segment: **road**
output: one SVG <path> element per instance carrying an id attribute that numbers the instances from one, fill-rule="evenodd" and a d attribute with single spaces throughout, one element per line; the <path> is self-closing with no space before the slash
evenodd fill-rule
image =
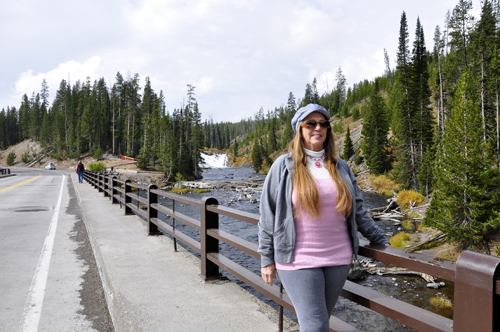
<path id="1" fill-rule="evenodd" d="M 71 171 L 14 168 L 10 170 L 18 176 L 0 178 L 0 331 L 113 331 L 102 292 L 101 284 L 79 206 L 75 198 L 74 185 L 69 175 Z"/>

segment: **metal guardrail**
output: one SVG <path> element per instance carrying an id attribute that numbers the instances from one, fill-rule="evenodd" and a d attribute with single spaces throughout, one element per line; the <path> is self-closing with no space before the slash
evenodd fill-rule
<path id="1" fill-rule="evenodd" d="M 1 169 L 0 170 L 0 175 L 6 175 L 11 174 L 10 169 L 8 168 L 3 168 Z"/>
<path id="2" fill-rule="evenodd" d="M 148 226 L 148 235 L 161 234 L 160 229 L 173 237 L 175 251 L 178 240 L 200 254 L 201 264 L 200 276 L 205 280 L 220 278 L 219 268 L 223 269 L 280 305 L 280 313 L 282 317 L 282 307 L 295 312 L 290 298 L 277 286 L 270 287 L 258 275 L 219 253 L 219 242 L 223 242 L 248 254 L 260 259 L 256 245 L 219 229 L 219 214 L 253 224 L 258 224 L 259 215 L 219 205 L 215 198 L 205 198 L 197 200 L 159 190 L 155 185 L 144 186 L 131 183 L 130 180 L 121 180 L 116 177 L 86 171 L 83 178 L 106 196 L 111 198 L 112 203 L 124 206 L 125 214 L 137 214 L 146 219 Z M 341 295 L 346 298 L 397 321 L 420 331 L 452 331 L 456 332 L 483 331 L 496 331 L 500 329 L 500 258 L 469 251 L 462 253 L 456 263 L 439 259 L 426 255 L 380 245 L 361 246 L 358 254 L 383 262 L 432 275 L 455 283 L 454 306 L 453 320 L 444 317 L 347 280 Z M 175 211 L 175 201 L 193 206 L 200 209 L 200 221 Z M 189 225 L 200 232 L 200 243 L 174 227 L 176 221 Z M 337 318 L 330 317 L 330 331 L 358 331 L 356 328 Z M 172 208 L 168 208 L 158 203 L 159 196 L 173 200 Z M 171 217 L 173 221 L 172 226 L 158 218 L 159 212 Z M 146 191 L 146 198 L 132 192 L 132 188 Z M 280 320 L 280 330 L 282 330 L 282 320 Z M 142 203 L 144 209 L 139 208 Z"/>

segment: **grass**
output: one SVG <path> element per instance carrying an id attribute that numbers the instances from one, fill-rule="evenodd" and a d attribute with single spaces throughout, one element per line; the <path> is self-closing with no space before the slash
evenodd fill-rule
<path id="1" fill-rule="evenodd" d="M 195 188 L 194 191 L 194 193 L 204 193 L 211 192 L 211 190 L 209 189 L 203 189 Z"/>
<path id="2" fill-rule="evenodd" d="M 414 231 L 415 229 L 415 225 L 413 220 L 409 219 L 405 219 L 404 221 L 403 219 L 402 225 L 401 225 L 404 230 L 410 231 Z"/>
<path id="3" fill-rule="evenodd" d="M 462 252 L 457 250 L 456 248 L 451 248 L 439 253 L 436 257 L 438 258 L 456 262 L 459 256 L 460 256 Z"/>
<path id="4" fill-rule="evenodd" d="M 430 298 L 430 303 L 433 307 L 440 308 L 452 308 L 453 306 L 452 302 L 449 299 L 442 297 L 435 296 Z"/>
<path id="5" fill-rule="evenodd" d="M 400 232 L 389 239 L 391 246 L 395 248 L 403 249 L 404 244 L 409 241 L 410 241 L 410 237 L 404 232 Z"/>
<path id="6" fill-rule="evenodd" d="M 412 211 L 409 211 L 407 214 L 408 217 L 411 218 L 421 218 L 423 217 L 419 214 Z"/>
<path id="7" fill-rule="evenodd" d="M 189 188 L 173 188 L 173 189 L 169 191 L 172 193 L 182 194 L 190 192 L 191 189 Z"/>

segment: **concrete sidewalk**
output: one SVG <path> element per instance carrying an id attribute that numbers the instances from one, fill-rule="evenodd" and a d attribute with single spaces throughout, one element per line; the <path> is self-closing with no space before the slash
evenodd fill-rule
<path id="1" fill-rule="evenodd" d="M 124 216 L 124 210 L 104 196 L 87 183 L 78 183 L 77 176 L 74 172 L 71 176 L 73 182 L 103 283 L 109 309 L 116 331 L 174 331 L 178 332 L 207 331 L 257 331 L 277 331 L 278 326 L 268 318 L 270 312 L 267 306 L 250 294 L 232 282 L 206 283 L 200 279 L 200 261 L 180 246 L 178 252 L 174 252 L 172 240 L 165 236 L 147 236 L 146 222 L 136 216 Z"/>

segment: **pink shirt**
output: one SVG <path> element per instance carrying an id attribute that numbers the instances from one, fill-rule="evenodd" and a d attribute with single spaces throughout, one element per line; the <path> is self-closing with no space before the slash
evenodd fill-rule
<path id="1" fill-rule="evenodd" d="M 336 211 L 337 199 L 337 189 L 334 181 L 328 174 L 328 178 L 315 179 L 321 201 L 319 210 L 320 214 L 320 218 L 316 219 L 304 211 L 294 220 L 295 224 L 296 236 L 294 259 L 293 263 L 284 264 L 276 262 L 276 268 L 280 270 L 293 270 L 331 266 L 346 265 L 352 263 L 352 247 L 345 216 Z M 295 210 L 296 196 L 295 189 L 292 192 L 292 205 Z M 321 169 L 327 171 L 322 166 Z M 314 176 L 316 172 L 312 172 Z"/>

